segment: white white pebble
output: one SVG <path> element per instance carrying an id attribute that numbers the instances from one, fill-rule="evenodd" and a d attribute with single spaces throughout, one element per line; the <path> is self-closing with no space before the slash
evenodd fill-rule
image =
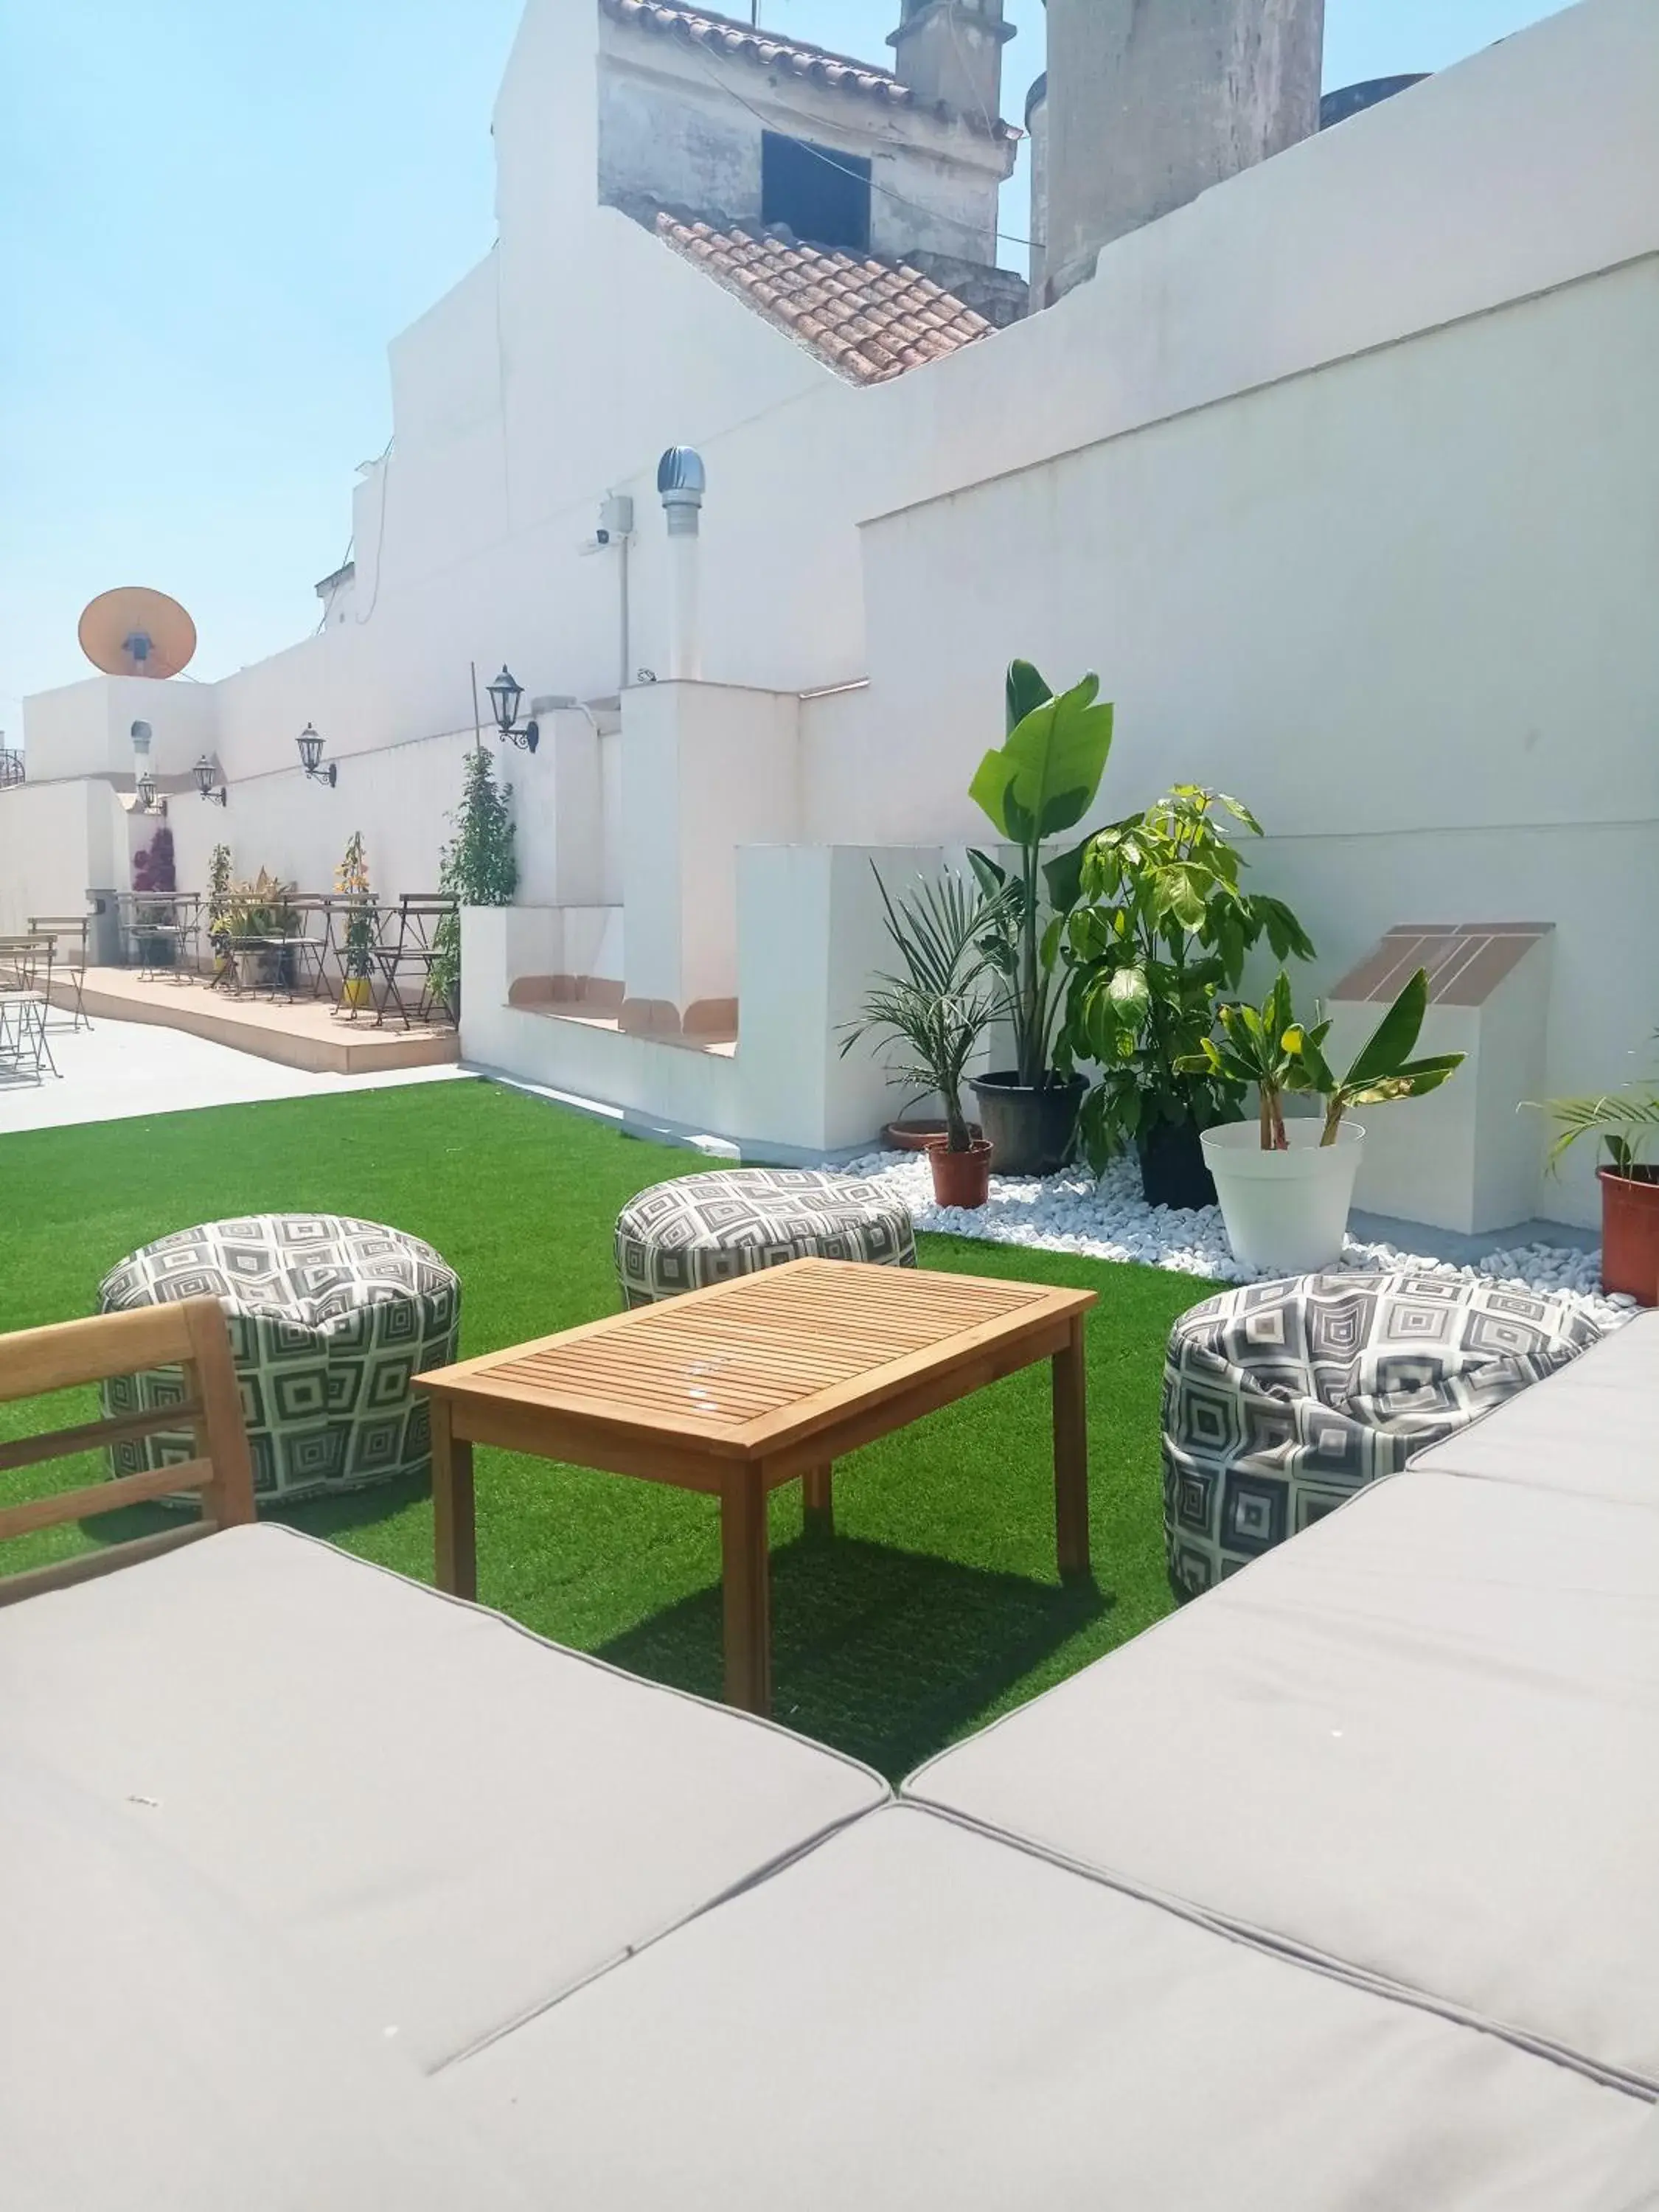
<path id="1" fill-rule="evenodd" d="M 1132 1261 L 1231 1284 L 1260 1279 L 1265 1271 L 1245 1268 L 1231 1255 L 1218 1207 L 1187 1211 L 1148 1206 L 1142 1195 L 1139 1167 L 1133 1160 L 1115 1161 L 1097 1183 L 1085 1169 L 1070 1170 L 1047 1179 L 993 1177 L 988 1206 L 981 1210 L 943 1209 L 933 1202 L 930 1165 L 923 1155 L 876 1152 L 839 1170 L 886 1185 L 904 1200 L 919 1230 L 1114 1261 Z M 1471 1266 L 1349 1237 L 1342 1264 L 1350 1272 L 1377 1273 L 1407 1271 L 1474 1282 L 1500 1283 L 1559 1298 L 1605 1329 L 1616 1327 L 1637 1310 L 1633 1298 L 1600 1291 L 1600 1252 L 1535 1244 L 1493 1252 Z"/>

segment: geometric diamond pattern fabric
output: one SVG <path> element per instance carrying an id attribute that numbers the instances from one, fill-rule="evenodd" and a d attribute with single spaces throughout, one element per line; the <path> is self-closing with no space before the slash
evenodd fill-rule
<path id="1" fill-rule="evenodd" d="M 259 1502 L 286 1504 L 401 1478 L 430 1475 L 429 1410 L 410 1389 L 414 1373 L 453 1363 L 459 1352 L 460 1280 L 428 1243 L 380 1224 L 332 1215 L 264 1215 L 176 1231 L 125 1259 L 100 1285 L 100 1311 L 115 1312 L 206 1295 L 217 1298 L 226 1314 Z M 184 1395 L 181 1371 L 173 1367 L 115 1379 L 102 1387 L 108 1417 L 179 1403 Z M 182 1429 L 112 1446 L 112 1471 L 116 1476 L 184 1462 L 195 1455 L 191 1434 Z"/>
<path id="2" fill-rule="evenodd" d="M 718 1171 L 664 1183 L 638 1194 L 622 1212 L 616 1228 L 616 1263 L 624 1305 L 642 1307 L 791 1261 L 811 1257 L 909 1267 L 917 1265 L 914 1224 L 903 1204 L 874 1184 L 814 1170 L 755 1169 Z"/>
<path id="3" fill-rule="evenodd" d="M 1370 1483 L 1401 1471 L 1409 1459 L 1577 1357 L 1601 1336 L 1599 1327 L 1565 1302 L 1498 1285 L 1410 1273 L 1376 1276 L 1332 1273 L 1253 1285 L 1212 1298 L 1179 1318 L 1170 1335 L 1164 1370 L 1162 1417 L 1165 1531 L 1170 1578 L 1182 1594 L 1199 1594 L 1332 1510 Z"/>

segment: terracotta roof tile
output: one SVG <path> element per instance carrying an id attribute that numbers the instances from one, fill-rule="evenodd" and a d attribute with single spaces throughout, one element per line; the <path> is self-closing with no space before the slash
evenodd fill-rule
<path id="1" fill-rule="evenodd" d="M 605 13 L 617 22 L 697 46 L 714 56 L 744 60 L 765 70 L 794 76 L 835 90 L 849 92 L 890 105 L 925 108 L 911 90 L 889 71 L 878 66 L 794 38 L 787 38 L 675 0 L 599 0 Z M 993 135 L 1001 140 L 1018 135 L 1006 122 L 998 119 Z M 983 134 L 982 117 L 965 113 L 959 118 Z"/>
<path id="2" fill-rule="evenodd" d="M 657 235 L 850 380 L 865 386 L 878 383 L 976 343 L 992 332 L 994 325 L 963 301 L 909 265 L 802 245 L 785 232 L 738 227 L 720 230 L 661 211 L 654 217 Z"/>

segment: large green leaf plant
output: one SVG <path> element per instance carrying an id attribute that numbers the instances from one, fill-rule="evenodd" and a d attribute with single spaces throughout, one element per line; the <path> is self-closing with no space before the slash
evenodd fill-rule
<path id="1" fill-rule="evenodd" d="M 1083 1107 L 1081 1133 L 1085 1151 L 1097 1172 L 1129 1144 L 1149 1139 L 1161 1127 L 1206 1128 L 1243 1112 L 1245 1085 L 1228 1063 L 1203 1057 L 1222 997 L 1239 988 L 1248 955 L 1265 939 L 1279 961 L 1311 959 L 1315 947 L 1295 915 L 1281 901 L 1243 889 L 1236 831 L 1262 835 L 1255 817 L 1236 799 L 1200 787 L 1182 784 L 1146 811 L 1098 833 L 1082 850 L 1079 897 L 1066 923 L 1063 942 L 1066 982 L 1061 1063 L 1095 1066 L 1100 1073 Z"/>
<path id="2" fill-rule="evenodd" d="M 1043 844 L 1079 823 L 1093 805 L 1112 749 L 1114 707 L 1099 700 L 1100 678 L 1091 673 L 1072 690 L 1056 696 L 1033 665 L 1016 659 L 1006 674 L 1006 742 L 984 757 L 969 787 L 970 796 L 1018 857 L 1013 871 L 981 850 L 969 853 L 970 862 L 994 913 L 985 941 L 986 956 L 1001 983 L 1002 1011 L 1012 1030 L 1018 1082 L 1031 1089 L 1051 1082 L 1064 996 L 1057 964 L 1064 923 L 1080 894 L 1082 847 L 1043 866 Z"/>

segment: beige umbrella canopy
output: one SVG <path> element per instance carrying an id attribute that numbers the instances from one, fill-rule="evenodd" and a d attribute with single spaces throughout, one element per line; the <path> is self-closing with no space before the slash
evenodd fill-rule
<path id="1" fill-rule="evenodd" d="M 186 666 L 196 650 L 197 635 L 193 621 L 184 607 L 167 594 L 143 587 L 126 586 L 99 594 L 83 611 L 78 627 L 79 643 L 95 667 L 107 673 L 161 678 L 175 675 Z"/>

